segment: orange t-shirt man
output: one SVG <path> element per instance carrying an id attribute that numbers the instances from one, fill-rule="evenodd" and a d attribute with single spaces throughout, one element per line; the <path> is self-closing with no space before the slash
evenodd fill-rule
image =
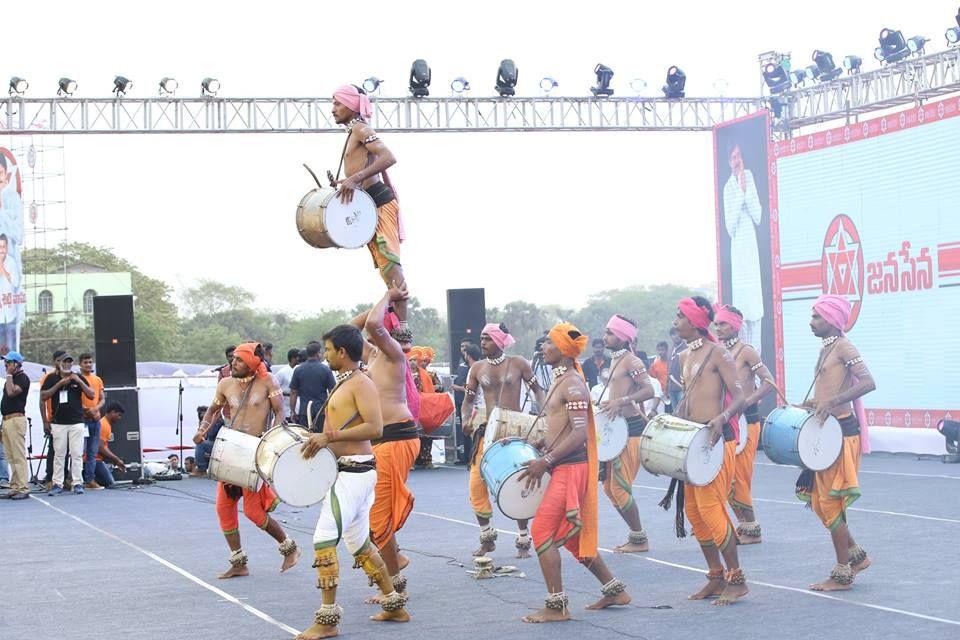
<path id="1" fill-rule="evenodd" d="M 112 437 L 112 428 L 110 423 L 105 416 L 100 421 L 100 437 L 101 443 L 108 443 Z M 96 460 L 102 461 L 103 458 L 98 449 L 96 456 Z"/>
<path id="2" fill-rule="evenodd" d="M 95 394 L 93 399 L 89 399 L 85 395 L 81 394 L 82 406 L 86 417 L 91 421 L 96 420 L 101 418 L 97 409 L 103 399 L 104 388 L 104 384 L 101 378 L 93 373 L 88 374 L 83 374 L 89 385 Z"/>

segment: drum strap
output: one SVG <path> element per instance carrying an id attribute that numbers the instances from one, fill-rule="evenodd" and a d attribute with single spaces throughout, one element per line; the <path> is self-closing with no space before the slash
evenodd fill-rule
<path id="1" fill-rule="evenodd" d="M 817 364 L 814 378 L 805 396 L 802 404 L 805 404 L 808 400 L 814 388 L 815 384 L 823 370 L 823 365 L 825 362 L 827 357 L 836 346 L 836 341 L 834 341 L 827 351 L 821 351 Z"/>
<path id="2" fill-rule="evenodd" d="M 626 354 L 624 356 L 618 359 L 610 373 L 606 382 L 605 383 L 597 402 L 597 407 L 602 401 L 605 393 L 613 379 L 616 371 L 620 364 L 626 359 Z"/>

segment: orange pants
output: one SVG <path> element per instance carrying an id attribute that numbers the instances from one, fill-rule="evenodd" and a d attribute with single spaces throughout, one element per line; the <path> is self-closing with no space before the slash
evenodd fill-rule
<path id="1" fill-rule="evenodd" d="M 754 468 L 754 463 L 760 436 L 760 422 L 748 424 L 748 434 L 747 443 L 743 451 L 735 456 L 733 484 L 729 498 L 730 505 L 735 508 L 752 509 L 752 480 Z"/>
<path id="2" fill-rule="evenodd" d="M 702 546 L 717 545 L 722 551 L 733 538 L 734 528 L 726 507 L 734 472 L 736 453 L 736 441 L 724 442 L 724 453 L 723 464 L 717 477 L 708 485 L 701 487 L 684 484 L 685 513 L 692 526 L 694 535 Z"/>
<path id="3" fill-rule="evenodd" d="M 816 472 L 812 492 L 810 496 L 811 507 L 820 518 L 825 527 L 832 531 L 846 521 L 846 508 L 859 498 L 861 494 L 858 484 L 857 473 L 861 456 L 860 435 L 844 437 L 842 450 L 837 460 L 827 470 Z"/>
<path id="4" fill-rule="evenodd" d="M 641 465 L 640 454 L 640 436 L 629 437 L 628 443 L 619 457 L 606 463 L 606 478 L 603 484 L 604 492 L 620 513 L 626 510 L 633 505 L 632 484 L 638 473 Z"/>
<path id="5" fill-rule="evenodd" d="M 474 454 L 469 473 L 469 498 L 476 517 L 488 520 L 492 518 L 493 513 L 488 488 L 480 473 L 480 462 L 482 459 L 484 451 L 484 443 L 483 438 L 477 438 L 474 450 Z"/>
<path id="6" fill-rule="evenodd" d="M 562 464 L 552 470 L 550 480 L 541 503 L 535 514 L 531 528 L 531 536 L 538 555 L 542 554 L 554 545 L 566 547 L 573 556 L 580 560 L 580 533 L 582 526 L 580 515 L 580 505 L 587 493 L 588 471 L 588 462 L 570 464 Z"/>
<path id="7" fill-rule="evenodd" d="M 414 438 L 380 443 L 372 447 L 377 469 L 377 479 L 374 502 L 370 512 L 371 540 L 381 549 L 403 526 L 414 506 L 414 496 L 406 485 L 407 478 L 420 450 L 420 438 Z"/>
<path id="8" fill-rule="evenodd" d="M 255 492 L 242 488 L 243 510 L 245 515 L 251 522 L 261 529 L 265 529 L 269 521 L 269 515 L 281 501 L 267 484 L 263 483 L 259 491 Z M 233 499 L 226 492 L 224 483 L 217 482 L 216 509 L 222 531 L 225 535 L 237 533 L 239 529 L 238 514 L 238 505 L 239 499 Z"/>
<path id="9" fill-rule="evenodd" d="M 382 275 L 386 275 L 395 265 L 400 266 L 399 207 L 398 203 L 395 199 L 377 208 L 377 222 L 375 234 L 367 246 L 371 253 L 375 265 L 380 271 Z"/>

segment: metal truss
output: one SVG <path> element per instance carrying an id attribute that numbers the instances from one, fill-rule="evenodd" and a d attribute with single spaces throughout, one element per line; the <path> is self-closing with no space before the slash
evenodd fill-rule
<path id="1" fill-rule="evenodd" d="M 766 106 L 763 98 L 692 98 L 677 100 L 638 97 L 596 98 L 541 97 L 537 98 L 405 98 L 375 98 L 372 125 L 380 132 L 555 131 L 709 131 L 719 123 L 754 113 Z M 219 97 L 83 98 L 35 98 L 14 96 L 2 101 L 5 109 L 0 115 L 0 131 L 12 134 L 197 133 L 314 133 L 343 131 L 332 119 L 330 98 L 223 98 Z"/>
<path id="2" fill-rule="evenodd" d="M 782 117 L 775 120 L 775 128 L 783 133 L 799 128 L 840 118 L 856 119 L 857 115 L 892 107 L 915 104 L 932 97 L 960 91 L 960 48 L 954 48 L 947 51 L 910 59 L 872 71 L 846 76 L 834 81 L 792 91 L 770 98 L 771 102 L 779 102 L 783 107 Z"/>

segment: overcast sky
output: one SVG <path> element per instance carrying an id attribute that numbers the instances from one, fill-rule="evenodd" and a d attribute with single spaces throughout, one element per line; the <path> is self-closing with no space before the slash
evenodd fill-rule
<path id="1" fill-rule="evenodd" d="M 804 3 L 788 7 L 767 2 L 527 2 L 464 4 L 447 2 L 205 2 L 173 0 L 155 4 L 87 1 L 12 2 L 4 10 L 4 52 L 0 74 L 26 76 L 33 96 L 51 96 L 61 75 L 78 81 L 77 97 L 108 96 L 116 73 L 135 81 L 130 96 L 154 95 L 161 76 L 179 79 L 181 95 L 197 95 L 202 77 L 218 77 L 222 96 L 328 96 L 337 85 L 375 75 L 386 80 L 383 95 L 405 95 L 411 60 L 425 57 L 433 71 L 432 95 L 449 95 L 449 81 L 462 74 L 470 80 L 474 95 L 491 95 L 499 60 L 512 57 L 519 68 L 518 95 L 539 95 L 539 81 L 545 74 L 557 78 L 561 95 L 587 95 L 596 62 L 613 67 L 616 95 L 630 95 L 629 80 L 644 77 L 650 95 L 658 94 L 668 66 L 676 64 L 686 71 L 688 96 L 716 95 L 715 81 L 725 80 L 727 96 L 757 96 L 762 83 L 756 54 L 772 49 L 793 52 L 794 66 L 807 66 L 813 49 L 862 56 L 865 70 L 876 66 L 872 53 L 883 26 L 930 38 L 929 52 L 943 49 L 943 30 L 956 24 L 957 1 L 931 0 L 908 4 L 886 0 Z M 412 292 L 428 305 L 444 307 L 446 288 L 485 287 L 490 307 L 518 299 L 579 307 L 592 292 L 638 284 L 703 284 L 716 279 L 711 135 L 687 133 L 410 133 L 383 136 L 399 160 L 391 175 L 400 192 L 408 235 L 402 257 Z M 252 290 L 257 306 L 301 313 L 370 301 L 383 289 L 367 251 L 315 250 L 301 241 L 294 224 L 296 205 L 313 183 L 300 164 L 335 171 L 343 139 L 341 134 L 78 136 L 64 138 L 69 239 L 107 245 L 151 275 L 182 289 L 202 276 Z"/>

